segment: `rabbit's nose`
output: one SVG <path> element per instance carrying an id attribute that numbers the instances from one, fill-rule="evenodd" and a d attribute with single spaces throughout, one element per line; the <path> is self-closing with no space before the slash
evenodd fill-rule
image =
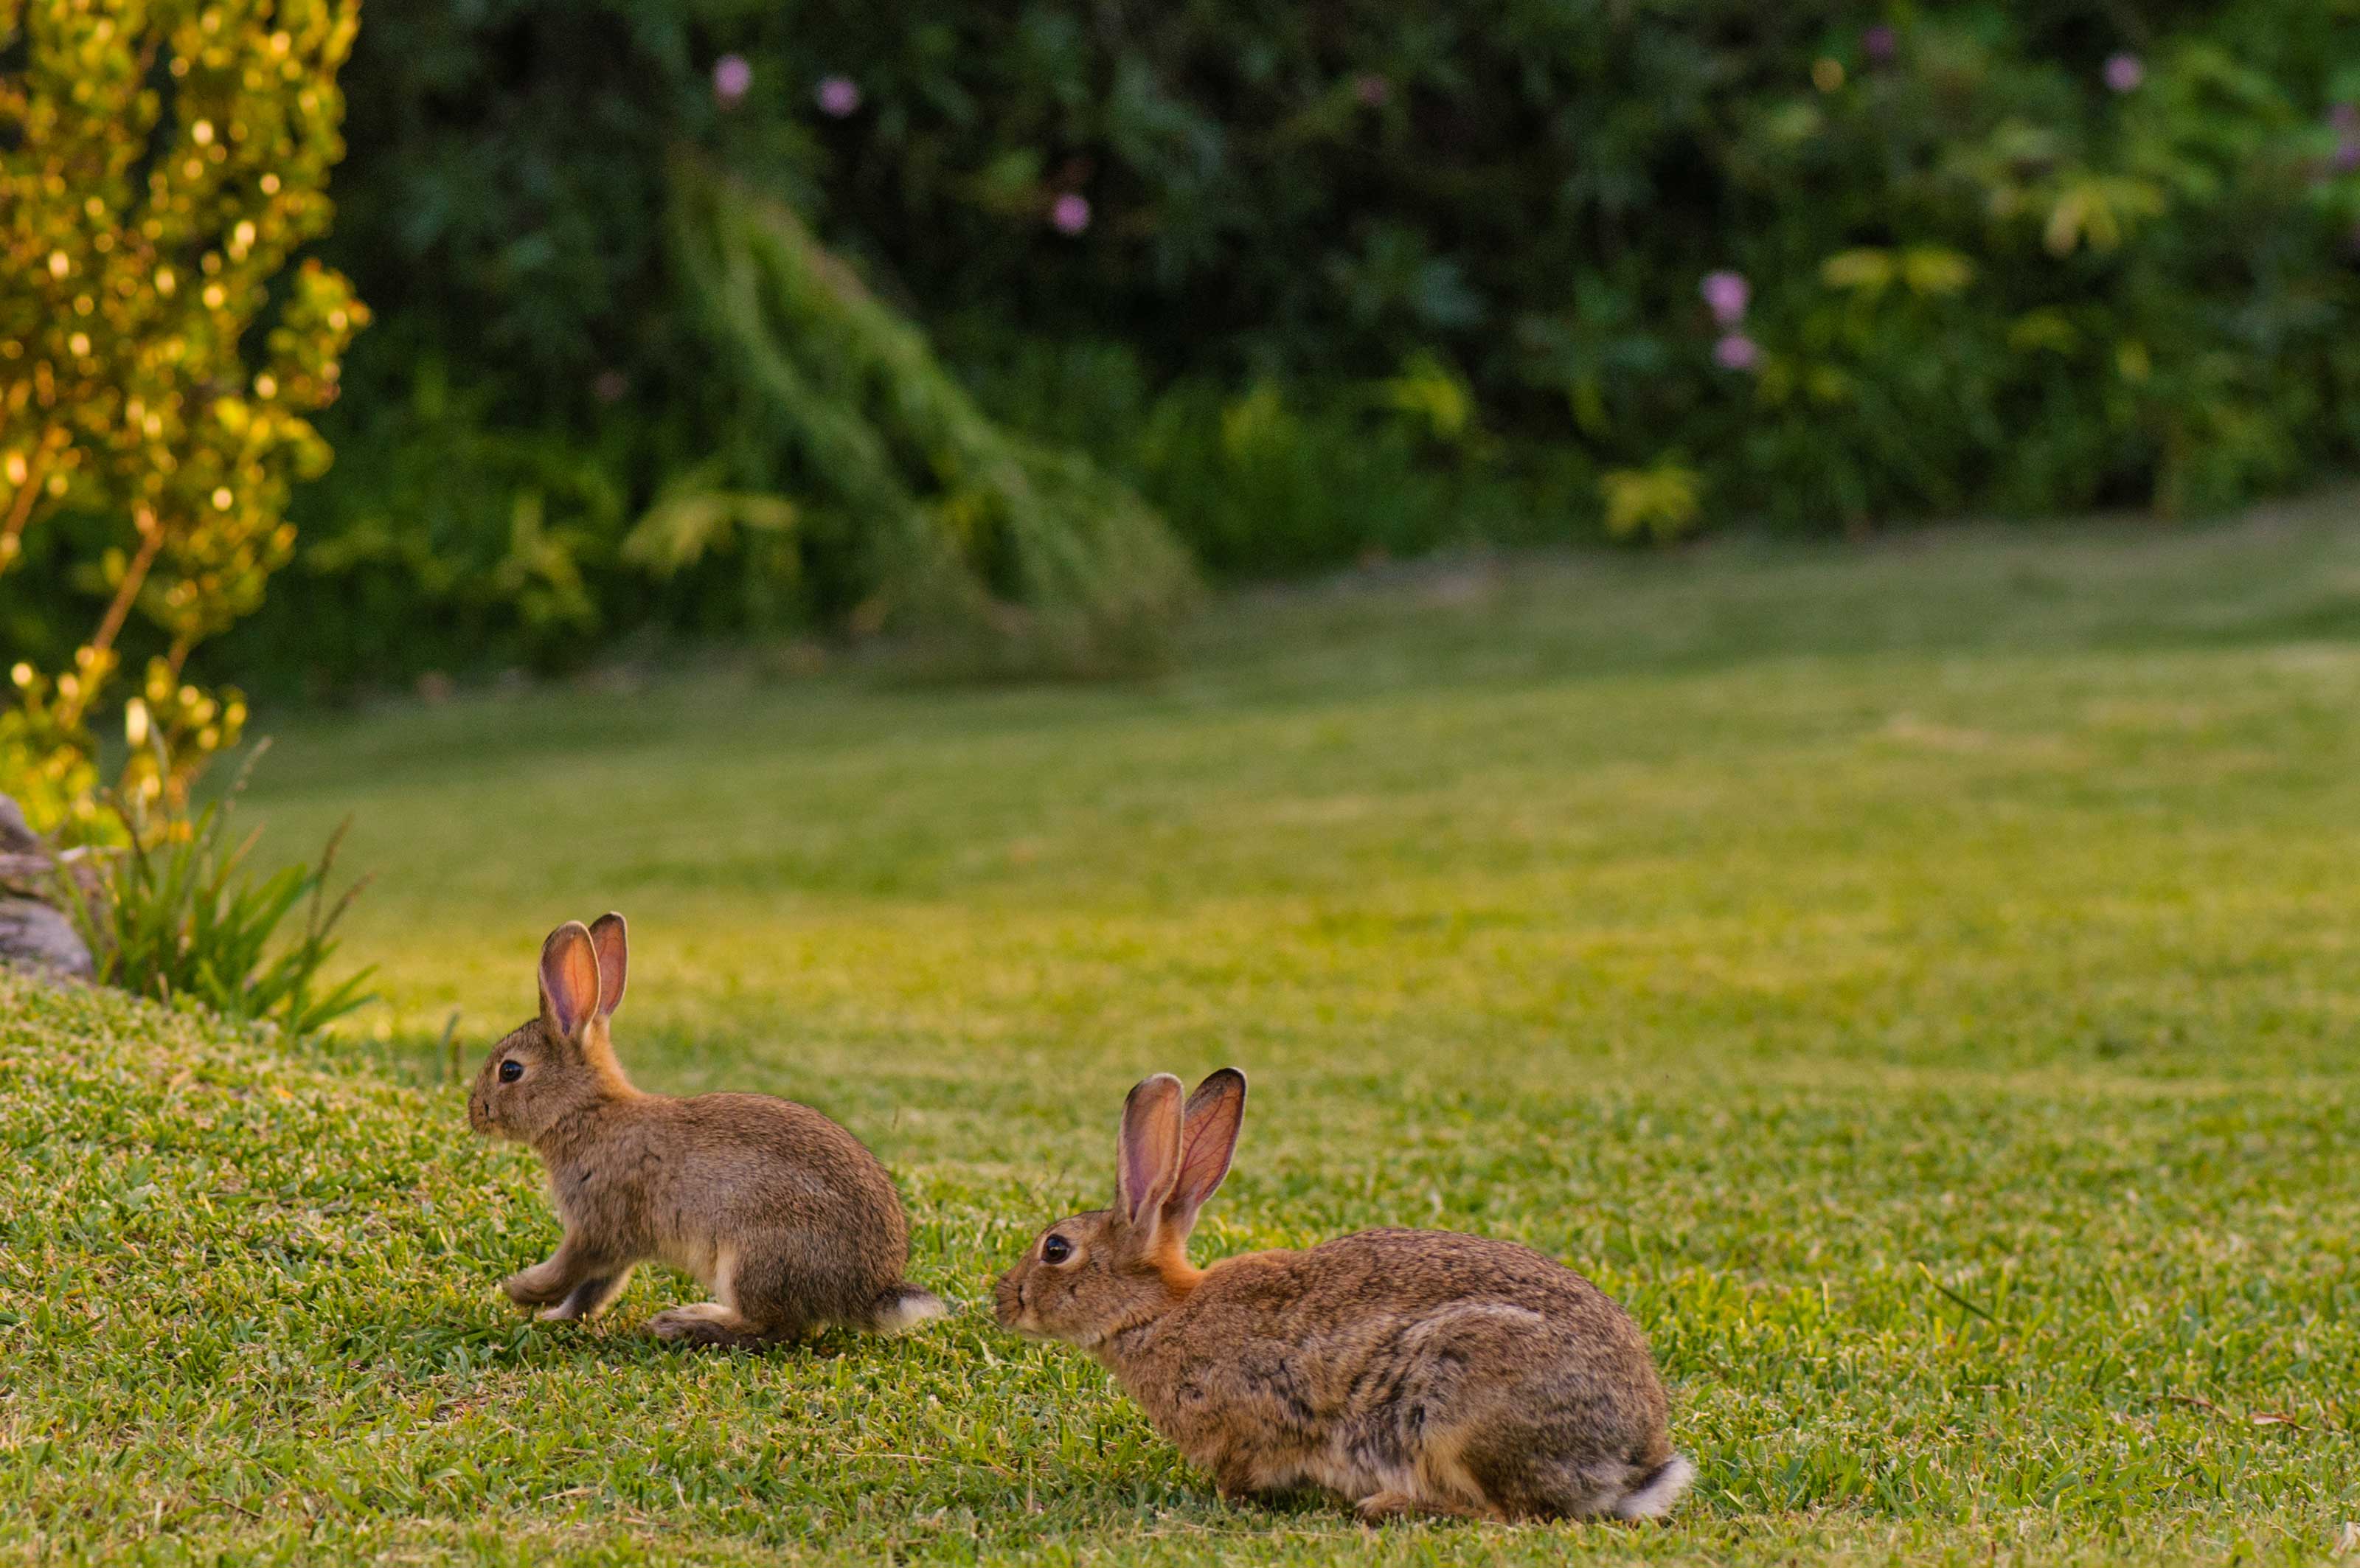
<path id="1" fill-rule="evenodd" d="M 996 1285 L 994 1294 L 994 1315 L 1003 1327 L 1012 1327 L 1022 1316 L 1024 1309 L 1022 1282 L 1017 1271 L 1012 1270 L 1001 1277 Z"/>

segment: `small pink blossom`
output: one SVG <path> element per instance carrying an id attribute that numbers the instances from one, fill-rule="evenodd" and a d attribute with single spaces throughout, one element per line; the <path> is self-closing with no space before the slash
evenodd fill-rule
<path id="1" fill-rule="evenodd" d="M 1050 223 L 1059 233 L 1068 236 L 1077 236 L 1088 227 L 1092 215 L 1091 206 L 1086 196 L 1071 192 L 1059 195 L 1053 203 L 1050 212 Z"/>
<path id="2" fill-rule="evenodd" d="M 2108 88 L 2117 93 L 2127 93 L 2136 90 L 2144 80 L 2145 69 L 2142 60 L 2136 55 L 2126 52 L 2118 52 L 2108 59 L 2103 65 L 2103 79 Z"/>
<path id="3" fill-rule="evenodd" d="M 594 379 L 590 387 L 594 395 L 601 403 L 611 404 L 620 400 L 628 390 L 628 378 L 618 369 L 610 368 L 600 372 Z"/>
<path id="4" fill-rule="evenodd" d="M 848 78 L 841 75 L 831 75 L 821 80 L 814 90 L 814 101 L 823 113 L 833 118 L 842 119 L 852 115 L 860 106 L 862 96 L 858 86 Z"/>
<path id="5" fill-rule="evenodd" d="M 1382 107 L 1391 100 L 1392 85 L 1384 76 L 1374 72 L 1363 72 L 1354 76 L 1352 89 L 1355 97 L 1363 105 L 1372 108 Z"/>
<path id="6" fill-rule="evenodd" d="M 1712 353 L 1715 362 L 1722 367 L 1733 371 L 1750 371 L 1758 364 L 1759 347 L 1751 338 L 1741 333 L 1732 332 L 1722 336 L 1715 343 Z"/>
<path id="7" fill-rule="evenodd" d="M 1889 62 L 1896 55 L 1897 49 L 1897 32 L 1892 26 L 1880 24 L 1867 28 L 1862 36 L 1862 47 L 1864 57 L 1872 63 L 1882 64 Z"/>
<path id="8" fill-rule="evenodd" d="M 1725 327 L 1732 327 L 1743 319 L 1750 301 L 1750 284 L 1743 275 L 1732 270 L 1720 269 L 1709 273 L 1701 280 L 1700 293 L 1717 323 Z"/>
<path id="9" fill-rule="evenodd" d="M 2337 174 L 2349 173 L 2360 169 L 2360 106 L 2349 102 L 2340 102 L 2332 106 L 2327 116 L 2329 125 L 2337 134 L 2336 147 L 2329 160 L 2329 170 Z"/>
<path id="10" fill-rule="evenodd" d="M 749 90 L 752 79 L 752 67 L 741 55 L 726 54 L 715 62 L 712 74 L 713 91 L 717 101 L 725 107 L 734 106 Z"/>

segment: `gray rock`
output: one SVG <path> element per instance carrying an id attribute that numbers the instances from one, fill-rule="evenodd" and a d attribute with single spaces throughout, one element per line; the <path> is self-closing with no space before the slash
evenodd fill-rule
<path id="1" fill-rule="evenodd" d="M 45 843 L 30 830 L 18 806 L 10 796 L 0 793 L 0 883 L 21 883 L 48 875 L 51 863 Z"/>
<path id="2" fill-rule="evenodd" d="M 27 964 L 84 980 L 93 973 L 92 956 L 67 916 L 49 905 L 27 898 L 0 897 L 0 962 Z"/>
<path id="3" fill-rule="evenodd" d="M 67 916 L 50 905 L 28 894 L 49 876 L 52 863 L 47 845 L 31 831 L 16 802 L 0 794 L 0 962 L 25 964 L 84 979 L 93 974 L 93 957 Z"/>

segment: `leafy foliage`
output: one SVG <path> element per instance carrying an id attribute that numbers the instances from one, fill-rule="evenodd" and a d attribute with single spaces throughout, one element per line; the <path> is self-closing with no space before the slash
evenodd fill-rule
<path id="1" fill-rule="evenodd" d="M 300 1038 L 368 1003 L 366 969 L 329 987 L 322 974 L 336 950 L 335 928 L 366 883 L 355 883 L 331 903 L 326 892 L 345 828 L 332 832 L 317 861 L 257 876 L 246 866 L 260 829 L 234 843 L 226 837 L 237 795 L 266 744 L 256 748 L 229 793 L 192 814 L 154 821 L 137 798 L 115 803 L 130 829 L 128 844 L 117 849 L 82 852 L 82 862 L 61 870 L 59 889 L 94 958 L 98 980 L 168 1003 L 195 1002 L 235 1022 L 268 1021 Z M 304 914 L 290 939 L 280 930 L 300 907 Z"/>
<path id="2" fill-rule="evenodd" d="M 1610 535 L 1620 540 L 1644 537 L 1662 543 L 1679 537 L 1695 528 L 1699 514 L 1699 477 L 1691 470 L 1669 462 L 1648 469 L 1612 471 L 1601 477 L 1606 502 L 1605 526 Z"/>
<path id="3" fill-rule="evenodd" d="M 1012 436 L 990 421 L 936 362 L 919 332 L 877 302 L 786 207 L 683 166 L 674 224 L 683 266 L 754 402 L 747 426 L 770 432 L 803 480 L 866 534 L 880 593 L 858 612 L 874 623 L 895 618 L 920 633 L 965 632 L 982 656 L 1002 648 L 1067 669 L 1147 658 L 1192 590 L 1194 572 L 1158 517 L 1124 486 L 1106 478 L 1085 458 Z M 779 473 L 777 456 L 757 450 L 769 474 Z"/>
<path id="4" fill-rule="evenodd" d="M 265 666 L 298 656 L 287 632 L 321 605 L 366 607 L 355 638 L 419 594 L 355 563 L 415 548 L 409 582 L 441 574 L 483 594 L 462 624 L 497 657 L 559 658 L 585 637 L 653 620 L 702 629 L 854 619 L 875 589 L 828 478 L 738 451 L 737 418 L 770 392 L 756 359 L 705 350 L 716 272 L 662 245 L 676 148 L 689 144 L 752 192 L 794 207 L 874 295 L 912 311 L 989 411 L 1083 448 L 1141 491 L 1217 572 L 1281 571 L 1475 533 L 1569 536 L 1628 522 L 1631 475 L 1693 474 L 1691 511 L 1631 529 L 1650 539 L 1753 517 L 1810 529 L 1978 508 L 2028 514 L 2117 503 L 2209 511 L 2360 455 L 2359 63 L 2351 5 L 2260 0 L 2135 16 L 2095 3 L 1896 11 L 1830 1 L 1770 9 L 1722 0 L 1663 13 L 1567 3 L 1127 9 L 1043 0 L 1013 16 L 986 7 L 499 2 L 477 8 L 410 7 L 374 17 L 354 65 L 360 137 L 339 250 L 396 315 L 355 367 L 389 395 L 348 415 L 344 448 L 407 455 L 358 461 L 316 495 L 301 598 L 238 649 Z M 650 508 L 718 472 L 723 493 L 774 493 L 799 510 L 794 530 L 720 522 L 716 549 L 676 562 L 618 549 Z M 1466 442 L 1386 394 L 1416 364 L 1464 399 Z M 546 540 L 569 541 L 581 596 L 552 617 L 530 562 Z M 458 414 L 424 427 L 405 411 L 431 378 Z M 1699 295 L 1713 272 L 1747 286 L 1730 320 Z M 393 517 L 426 519 L 432 543 L 388 543 Z M 452 655 L 432 631 L 386 657 Z M 349 679 L 366 661 L 329 652 L 323 674 Z M 494 565 L 519 585 L 508 600 L 480 586 Z"/>
<path id="5" fill-rule="evenodd" d="M 1928 8 L 1709 0 L 1667 10 L 1527 0 L 1449 6 L 1031 4 L 1020 8 L 727 0 L 489 0 L 373 10 L 351 67 L 355 156 L 338 177 L 344 223 L 327 248 L 387 316 L 356 347 L 333 429 L 340 468 L 294 503 L 305 541 L 268 609 L 213 647 L 223 668 L 333 686 L 467 663 L 560 665 L 647 626 L 717 632 L 866 625 L 893 558 L 807 443 L 758 424 L 776 389 L 755 355 L 713 352 L 718 273 L 677 242 L 682 152 L 797 218 L 877 303 L 912 320 L 989 416 L 1080 447 L 1146 499 L 1217 573 L 1279 572 L 1469 536 L 1597 536 L 1630 515 L 1629 475 L 1693 474 L 1693 514 L 1644 540 L 1749 521 L 1820 531 L 1966 510 L 2032 515 L 2112 504 L 2206 512 L 2360 457 L 2360 34 L 2352 0 L 2128 8 L 2094 0 Z M 1471 440 L 1385 389 L 1452 386 Z M 968 562 L 1003 604 L 1028 590 L 1012 555 Z M 895 453 L 893 468 L 924 498 L 935 454 Z"/>
<path id="6" fill-rule="evenodd" d="M 133 636 L 158 648 L 133 726 L 161 725 L 178 740 L 179 775 L 147 771 L 152 750 L 135 743 L 122 787 L 141 800 L 179 799 L 192 772 L 237 736 L 238 697 L 209 694 L 180 678 L 191 649 L 253 610 L 294 540 L 283 515 L 292 481 L 324 470 L 329 451 L 305 416 L 334 400 L 344 345 L 367 317 L 339 274 L 309 260 L 273 289 L 291 254 L 327 228 L 326 173 L 342 152 L 337 73 L 357 26 L 352 0 L 0 0 L 0 623 L 9 630 L 13 706 L 0 713 L 0 781 L 22 789 L 36 815 L 101 832 L 91 791 L 89 725 Z M 258 334 L 263 353 L 250 372 L 246 347 Z"/>

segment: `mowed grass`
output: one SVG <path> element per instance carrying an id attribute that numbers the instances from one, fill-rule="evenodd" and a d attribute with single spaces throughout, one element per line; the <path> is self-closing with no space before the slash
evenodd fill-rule
<path id="1" fill-rule="evenodd" d="M 2360 510 L 2345 496 L 2215 530 L 1964 531 L 1855 551 L 1733 544 L 1676 559 L 1537 558 L 1465 564 L 1221 604 L 1175 674 L 1138 686 L 941 690 L 858 669 L 784 680 L 730 667 L 279 723 L 251 804 L 290 855 L 353 813 L 352 861 L 376 870 L 347 950 L 383 968 L 390 1005 L 341 1038 L 293 1051 L 101 998 L 0 988 L 0 1538 L 27 1558 L 1220 1562 L 2323 1561 L 2360 1503 Z M 1254 1083 L 1239 1167 L 1198 1232 L 1198 1258 L 1396 1223 L 1480 1230 L 1564 1257 L 1624 1300 L 1654 1340 L 1700 1483 L 1668 1527 L 1356 1524 L 1332 1503 L 1226 1507 L 1082 1354 L 1001 1334 L 981 1303 L 1039 1222 L 1104 1200 L 1119 1098 L 1139 1075 L 1235 1063 Z M 494 1288 L 557 1236 L 529 1154 L 473 1140 L 438 1041 L 453 1010 L 462 1073 L 532 1004 L 531 959 L 549 927 L 613 906 L 634 923 L 620 1049 L 650 1087 L 767 1089 L 836 1114 L 894 1168 L 914 1222 L 916 1275 L 968 1308 L 913 1335 L 717 1358 L 660 1350 L 638 1326 L 694 1287 L 651 1268 L 596 1328 L 524 1323 Z"/>

